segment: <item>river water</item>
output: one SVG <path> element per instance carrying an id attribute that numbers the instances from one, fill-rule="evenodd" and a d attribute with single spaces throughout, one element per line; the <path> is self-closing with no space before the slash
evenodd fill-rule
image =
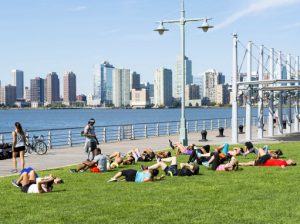
<path id="1" fill-rule="evenodd" d="M 62 128 L 81 127 L 85 125 L 90 118 L 95 118 L 97 126 L 142 123 L 173 121 L 178 121 L 180 118 L 180 109 L 103 109 L 29 109 L 18 109 L 14 110 L 0 110 L 0 132 L 5 132 L 12 131 L 14 127 L 14 123 L 19 120 L 25 129 L 31 130 L 36 129 L 49 129 Z M 209 119 L 231 118 L 231 108 L 186 108 L 186 120 Z M 245 116 L 245 108 L 239 108 L 239 116 Z M 252 116 L 257 116 L 257 109 L 254 107 Z M 267 115 L 267 110 L 265 110 L 263 114 Z"/>

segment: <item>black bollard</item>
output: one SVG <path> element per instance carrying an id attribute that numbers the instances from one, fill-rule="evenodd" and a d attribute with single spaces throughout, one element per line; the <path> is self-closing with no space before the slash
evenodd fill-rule
<path id="1" fill-rule="evenodd" d="M 283 129 L 286 129 L 287 122 L 288 121 L 284 120 L 282 122 Z"/>
<path id="2" fill-rule="evenodd" d="M 243 134 L 244 133 L 243 130 L 244 126 L 243 125 L 239 125 L 238 129 L 239 127 L 239 134 Z"/>
<path id="3" fill-rule="evenodd" d="M 225 128 L 221 127 L 219 129 L 219 135 L 215 137 L 225 137 L 224 134 L 224 129 Z"/>
<path id="4" fill-rule="evenodd" d="M 207 141 L 207 131 L 206 130 L 202 130 L 201 133 L 202 139 L 198 141 Z"/>

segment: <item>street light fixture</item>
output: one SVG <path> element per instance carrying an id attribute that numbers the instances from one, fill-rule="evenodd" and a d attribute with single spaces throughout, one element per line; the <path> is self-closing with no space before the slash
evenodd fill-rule
<path id="1" fill-rule="evenodd" d="M 166 23 L 171 23 L 180 24 L 181 38 L 181 49 L 182 71 L 182 75 L 181 96 L 181 109 L 180 130 L 180 135 L 179 139 L 180 143 L 186 146 L 188 145 L 187 132 L 186 126 L 185 109 L 185 85 L 186 81 L 185 60 L 185 27 L 186 23 L 191 22 L 196 22 L 203 21 L 203 24 L 199 27 L 197 28 L 201 28 L 204 32 L 207 32 L 210 28 L 214 28 L 208 24 L 208 20 L 210 20 L 213 18 L 197 18 L 187 19 L 185 16 L 184 0 L 181 0 L 181 18 L 176 20 L 169 20 L 159 21 L 158 24 L 159 22 L 158 28 L 153 31 L 157 31 L 161 36 L 165 31 L 170 31 L 164 27 L 165 22 Z"/>

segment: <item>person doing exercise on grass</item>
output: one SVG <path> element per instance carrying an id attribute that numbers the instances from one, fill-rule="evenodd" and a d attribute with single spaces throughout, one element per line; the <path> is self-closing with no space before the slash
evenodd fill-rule
<path id="1" fill-rule="evenodd" d="M 93 160 L 92 161 L 88 160 L 84 161 L 83 163 L 79 165 L 77 169 L 70 169 L 70 172 L 76 173 L 80 171 L 84 171 L 88 168 L 90 168 L 90 171 L 93 172 L 97 173 L 99 172 L 103 172 L 107 171 L 107 158 L 105 155 L 101 154 L 101 149 L 99 148 L 98 147 L 95 151 L 95 156 Z"/>
<path id="2" fill-rule="evenodd" d="M 17 180 L 13 180 L 12 183 L 15 186 L 20 188 L 22 192 L 27 193 L 45 193 L 52 192 L 53 188 L 53 184 L 60 184 L 64 181 L 60 178 L 56 177 L 51 174 L 50 175 L 43 178 L 40 178 L 36 172 L 35 171 L 35 170 L 30 167 L 26 168 L 24 168 L 21 172 L 20 176 Z"/>
<path id="3" fill-rule="evenodd" d="M 133 169 L 126 169 L 128 170 L 123 170 L 119 172 L 113 177 L 107 182 L 115 182 L 119 180 L 123 177 L 124 177 L 126 181 L 131 182 L 149 182 L 154 180 L 155 179 L 153 178 L 157 176 L 159 172 L 157 169 L 149 170 L 138 171 Z"/>

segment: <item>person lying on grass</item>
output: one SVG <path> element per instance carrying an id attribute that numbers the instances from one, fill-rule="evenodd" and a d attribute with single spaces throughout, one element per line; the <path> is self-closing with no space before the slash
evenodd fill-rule
<path id="1" fill-rule="evenodd" d="M 137 148 L 134 149 L 127 152 L 127 157 L 133 157 L 135 161 L 135 162 L 139 162 L 140 161 L 145 162 L 152 161 L 155 157 L 155 153 L 150 149 L 144 149 L 141 153 L 140 150 Z"/>
<path id="2" fill-rule="evenodd" d="M 50 175 L 43 178 L 38 177 L 37 173 L 30 167 L 28 168 L 24 168 L 21 172 L 20 176 L 18 180 L 14 180 L 13 179 L 12 184 L 17 187 L 20 187 L 21 191 L 25 193 L 45 193 L 52 192 L 53 188 L 53 184 L 60 184 L 64 181 L 60 178 L 56 177 L 51 174 Z"/>
<path id="3" fill-rule="evenodd" d="M 157 176 L 159 172 L 157 169 L 149 170 L 138 171 L 133 169 L 126 169 L 128 170 L 123 170 L 119 172 L 113 177 L 107 182 L 115 182 L 121 180 L 122 177 L 124 177 L 126 181 L 131 182 L 149 182 L 154 180 L 155 179 L 153 178 Z"/>
<path id="4" fill-rule="evenodd" d="M 182 163 L 180 163 L 180 169 L 178 169 L 177 163 L 177 159 L 174 155 L 174 157 L 165 158 L 161 159 L 158 158 L 158 159 L 157 163 L 151 166 L 147 167 L 142 165 L 141 168 L 145 170 L 154 170 L 160 168 L 164 171 L 167 176 L 190 176 L 199 174 L 199 166 L 194 164 Z M 170 163 L 170 166 L 167 165 L 167 163 Z"/>
<path id="5" fill-rule="evenodd" d="M 170 151 L 159 151 L 161 152 L 156 152 L 155 154 L 157 158 L 167 158 L 172 156 Z"/>
<path id="6" fill-rule="evenodd" d="M 297 163 L 293 160 L 289 159 L 290 160 L 273 159 L 272 158 L 267 160 L 263 163 L 257 163 L 257 161 L 252 161 L 244 163 L 240 163 L 241 166 L 279 166 L 283 168 L 289 166 L 295 166 L 296 164 Z"/>
<path id="7" fill-rule="evenodd" d="M 112 153 L 109 157 L 109 161 L 107 163 L 107 168 L 108 170 L 118 168 L 122 163 L 123 165 L 123 160 L 122 156 L 120 152 L 116 152 Z"/>
<path id="8" fill-rule="evenodd" d="M 229 153 L 229 144 L 225 143 L 215 148 L 213 152 L 209 153 L 204 153 L 198 152 L 198 155 L 196 155 L 200 158 L 202 158 L 204 157 L 206 161 L 202 162 L 202 165 L 208 166 L 211 165 L 212 170 L 216 170 L 219 165 L 223 163 L 231 157 L 231 156 Z"/>
<path id="9" fill-rule="evenodd" d="M 180 142 L 173 144 L 173 143 L 169 138 L 169 144 L 171 148 L 176 150 L 176 155 L 182 154 L 185 155 L 191 155 L 193 151 L 195 145 L 193 144 L 189 146 L 186 147 L 179 143 Z"/>
<path id="10" fill-rule="evenodd" d="M 80 171 L 84 171 L 89 168 L 91 172 L 103 172 L 107 171 L 107 158 L 105 155 L 101 154 L 101 149 L 99 148 L 98 147 L 95 151 L 95 156 L 93 160 L 92 161 L 88 160 L 84 161 L 82 164 L 81 163 L 77 169 L 70 169 L 70 172 L 76 173 Z"/>
<path id="11" fill-rule="evenodd" d="M 229 162 L 225 164 L 219 164 L 215 170 L 216 171 L 237 171 L 239 167 L 238 164 L 239 166 L 239 164 L 235 157 L 233 156 L 232 156 Z M 217 160 L 217 157 L 216 158 Z"/>
<path id="12" fill-rule="evenodd" d="M 244 150 L 240 149 L 240 154 L 244 156 L 246 156 L 251 153 L 255 153 L 257 156 L 257 160 L 259 157 L 259 151 L 257 147 L 253 146 L 252 142 L 245 142 L 245 145 Z M 277 159 L 281 156 L 283 155 L 282 149 L 281 151 L 280 149 L 274 150 L 269 150 L 269 146 L 267 145 L 265 145 L 262 149 L 267 153 L 269 154 L 271 158 Z"/>
<path id="13" fill-rule="evenodd" d="M 201 165 L 203 165 L 201 164 L 206 162 L 210 159 L 210 155 L 209 157 L 201 157 L 202 154 L 206 154 L 210 152 L 210 145 L 205 145 L 201 147 L 194 147 L 193 151 L 189 158 L 187 163 L 192 163 L 197 162 L 197 164 Z"/>

